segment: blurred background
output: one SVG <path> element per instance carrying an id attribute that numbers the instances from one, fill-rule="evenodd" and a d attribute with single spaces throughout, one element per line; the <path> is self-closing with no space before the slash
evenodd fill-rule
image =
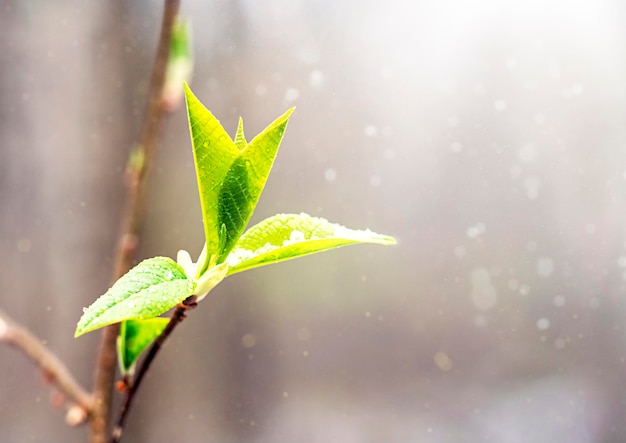
<path id="1" fill-rule="evenodd" d="M 241 114 L 249 139 L 290 106 L 297 106 L 253 223 L 277 212 L 307 212 L 353 227 L 394 235 L 400 243 L 396 247 L 356 246 L 248 272 L 226 279 L 175 333 L 152 368 L 129 419 L 127 442 L 312 443 L 455 442 L 622 443 L 626 432 L 626 5 L 618 0 L 347 1 L 313 0 L 183 0 L 181 14 L 191 19 L 196 66 L 191 88 L 233 134 Z M 90 385 L 99 333 L 72 338 L 81 310 L 108 288 L 124 195 L 123 173 L 129 151 L 138 138 L 161 17 L 162 1 L 4 0 L 0 11 L 0 307 L 32 330 L 64 360 L 83 384 Z M 153 170 L 139 259 L 157 255 L 174 256 L 180 247 L 199 254 L 203 233 L 185 113 L 182 107 L 168 119 Z M 0 442 L 85 442 L 86 430 L 66 427 L 62 411 L 53 410 L 36 369 L 15 349 L 0 346 Z"/>

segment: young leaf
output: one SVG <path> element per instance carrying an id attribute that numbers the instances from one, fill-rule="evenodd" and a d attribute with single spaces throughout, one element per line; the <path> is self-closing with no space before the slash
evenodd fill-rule
<path id="1" fill-rule="evenodd" d="M 194 293 L 196 284 L 187 278 L 182 268 L 170 258 L 162 257 L 156 257 L 143 261 L 118 280 L 106 293 L 98 298 L 84 313 L 78 323 L 75 333 L 76 337 L 107 325 L 130 319 L 146 319 L 153 318 L 165 312 Z"/>
<path id="2" fill-rule="evenodd" d="M 235 139 L 235 144 L 240 151 L 243 151 L 247 145 L 247 142 L 245 137 L 242 118 L 240 117 L 236 134 Z"/>
<path id="3" fill-rule="evenodd" d="M 117 344 L 118 352 L 118 360 L 122 374 L 128 374 L 133 372 L 135 362 L 143 351 L 160 335 L 167 325 L 170 320 L 166 318 L 159 317 L 145 320 L 129 320 L 122 322 Z"/>
<path id="4" fill-rule="evenodd" d="M 235 140 L 231 140 L 217 119 L 201 104 L 187 86 L 186 89 L 188 113 L 199 190 L 208 252 L 204 263 L 198 266 L 202 273 L 210 263 L 217 264 L 222 263 L 246 227 L 263 189 L 273 163 L 292 109 L 276 120 L 249 143 L 245 143 L 242 123 L 239 124 Z"/>
<path id="5" fill-rule="evenodd" d="M 273 122 L 250 142 L 241 154 L 241 158 L 232 165 L 223 187 L 227 192 L 221 193 L 220 210 L 223 221 L 228 228 L 226 242 L 217 263 L 221 263 L 232 249 L 247 225 L 257 204 L 270 172 L 290 116 L 295 108 L 291 108 Z M 232 176 L 233 182 L 228 181 Z"/>
<path id="6" fill-rule="evenodd" d="M 219 216 L 220 203 L 218 198 L 224 181 L 234 161 L 240 157 L 240 152 L 217 119 L 207 110 L 193 94 L 187 85 L 185 85 L 185 92 L 187 103 L 188 118 L 192 141 L 192 145 L 204 226 L 207 252 L 204 263 L 198 264 L 202 271 L 207 267 L 212 255 L 219 254 L 222 223 Z"/>
<path id="7" fill-rule="evenodd" d="M 226 261 L 230 266 L 229 275 L 249 269 L 351 244 L 368 243 L 387 245 L 396 244 L 395 238 L 389 236 L 378 234 L 368 230 L 353 230 L 330 222 L 322 218 L 313 217 L 304 213 L 299 214 L 280 214 L 267 218 L 251 228 L 243 234 L 229 255 Z"/>

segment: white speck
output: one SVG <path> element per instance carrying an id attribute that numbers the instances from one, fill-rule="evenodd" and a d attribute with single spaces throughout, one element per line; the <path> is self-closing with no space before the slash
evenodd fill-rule
<path id="1" fill-rule="evenodd" d="M 466 248 L 463 246 L 457 246 L 454 250 L 454 254 L 457 258 L 461 258 L 465 257 L 466 253 Z"/>
<path id="2" fill-rule="evenodd" d="M 247 333 L 249 334 L 246 334 L 242 337 L 241 342 L 243 347 L 248 349 L 254 347 L 256 343 L 257 339 L 256 338 L 253 334 Z"/>
<path id="3" fill-rule="evenodd" d="M 534 122 L 539 125 L 543 125 L 546 121 L 546 117 L 544 114 L 540 113 L 539 113 L 534 116 Z"/>
<path id="4" fill-rule="evenodd" d="M 586 230 L 587 234 L 591 235 L 595 234 L 596 230 L 595 224 L 589 223 L 585 226 L 585 232 Z"/>
<path id="5" fill-rule="evenodd" d="M 226 260 L 229 266 L 235 266 L 243 261 L 270 251 L 279 247 L 268 242 L 263 246 L 253 251 L 242 248 L 236 248 L 231 251 Z"/>
<path id="6" fill-rule="evenodd" d="M 494 307 L 497 301 L 497 293 L 491 281 L 491 277 L 489 273 L 486 269 L 480 268 L 471 272 L 471 284 L 472 286 L 471 299 L 475 307 L 480 310 L 485 311 Z"/>
<path id="7" fill-rule="evenodd" d="M 462 144 L 459 142 L 453 142 L 450 147 L 452 152 L 454 153 L 458 153 L 462 151 Z"/>
<path id="8" fill-rule="evenodd" d="M 482 84 L 478 84 L 474 86 L 473 92 L 477 95 L 481 95 L 485 93 L 485 88 Z"/>
<path id="9" fill-rule="evenodd" d="M 366 127 L 365 125 L 364 132 L 365 136 L 370 137 L 376 137 L 378 134 L 378 128 L 374 125 L 367 125 Z"/>
<path id="10" fill-rule="evenodd" d="M 316 88 L 320 88 L 323 86 L 324 80 L 324 76 L 320 70 L 313 70 L 310 74 L 309 79 L 309 83 L 311 87 Z"/>
<path id="11" fill-rule="evenodd" d="M 565 297 L 560 295 L 559 296 L 555 296 L 553 300 L 553 304 L 558 307 L 562 307 L 565 305 L 566 301 Z"/>
<path id="12" fill-rule="evenodd" d="M 370 186 L 375 187 L 381 186 L 380 185 L 382 181 L 381 177 L 377 175 L 374 175 L 370 177 L 369 182 Z"/>
<path id="13" fill-rule="evenodd" d="M 291 244 L 301 242 L 305 240 L 305 236 L 304 233 L 298 230 L 294 230 L 290 233 L 289 244 Z"/>
<path id="14" fill-rule="evenodd" d="M 549 319 L 545 318 L 545 317 L 540 319 L 537 322 L 537 327 L 538 329 L 543 331 L 548 329 L 550 325 Z"/>
<path id="15" fill-rule="evenodd" d="M 468 228 L 466 232 L 467 236 L 472 239 L 476 238 L 485 233 L 486 229 L 486 227 L 482 222 L 481 224 L 480 222 L 475 225 Z"/>
<path id="16" fill-rule="evenodd" d="M 286 92 L 284 98 L 285 101 L 290 102 L 294 102 L 299 96 L 299 91 L 295 88 L 288 88 Z"/>
<path id="17" fill-rule="evenodd" d="M 261 84 L 260 84 L 256 86 L 255 91 L 257 95 L 262 96 L 266 94 L 267 92 L 267 88 L 265 85 Z"/>
<path id="18" fill-rule="evenodd" d="M 584 91 L 584 87 L 580 84 L 576 84 L 572 86 L 571 91 L 573 95 L 581 95 Z"/>
<path id="19" fill-rule="evenodd" d="M 83 313 L 85 313 L 89 310 L 88 309 L 87 307 L 83 307 L 82 309 Z"/>
<path id="20" fill-rule="evenodd" d="M 309 329 L 305 327 L 301 327 L 297 332 L 297 338 L 303 341 L 308 341 L 311 337 L 312 335 L 310 329 Z"/>
<path id="21" fill-rule="evenodd" d="M 554 271 L 554 263 L 552 259 L 547 257 L 542 257 L 538 259 L 536 266 L 537 272 L 541 277 L 549 277 Z"/>
<path id="22" fill-rule="evenodd" d="M 336 180 L 337 175 L 337 171 L 333 168 L 328 168 L 324 173 L 324 177 L 327 182 L 332 182 Z"/>
<path id="23" fill-rule="evenodd" d="M 506 102 L 505 101 L 500 99 L 501 100 L 496 100 L 494 103 L 494 109 L 499 112 L 506 110 L 507 106 Z"/>
<path id="24" fill-rule="evenodd" d="M 519 288 L 519 294 L 524 296 L 529 294 L 530 292 L 530 286 L 526 284 L 522 284 Z"/>
<path id="25" fill-rule="evenodd" d="M 537 158 L 537 148 L 535 144 L 530 143 L 522 146 L 518 151 L 517 156 L 519 160 L 526 163 L 531 162 Z"/>
<path id="26" fill-rule="evenodd" d="M 434 355 L 433 360 L 436 365 L 440 370 L 444 371 L 448 371 L 452 369 L 452 362 L 448 355 L 444 352 L 439 351 L 441 352 L 438 352 Z"/>

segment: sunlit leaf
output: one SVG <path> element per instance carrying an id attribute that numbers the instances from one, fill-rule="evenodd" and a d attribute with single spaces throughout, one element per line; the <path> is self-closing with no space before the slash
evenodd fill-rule
<path id="1" fill-rule="evenodd" d="M 133 373 L 135 363 L 140 355 L 163 331 L 169 322 L 169 319 L 159 317 L 145 320 L 129 320 L 122 322 L 118 339 L 118 361 L 120 365 L 120 369 L 123 374 Z"/>
<path id="2" fill-rule="evenodd" d="M 224 260 L 242 234 L 251 217 L 266 183 L 287 125 L 290 116 L 295 108 L 291 108 L 273 122 L 250 142 L 241 154 L 241 158 L 234 162 L 223 186 L 224 191 L 222 195 L 220 210 L 223 223 L 228 227 L 225 245 L 219 258 L 218 263 Z"/>
<path id="3" fill-rule="evenodd" d="M 182 268 L 172 259 L 164 257 L 156 257 L 143 261 L 118 280 L 106 293 L 98 298 L 84 313 L 78 323 L 75 333 L 75 337 L 107 325 L 130 319 L 147 319 L 156 317 L 184 300 L 194 293 L 196 284 L 187 278 Z"/>
<path id="4" fill-rule="evenodd" d="M 243 232 L 252 214 L 267 180 L 292 109 L 276 120 L 250 142 L 246 143 L 241 120 L 234 141 L 228 135 L 217 119 L 201 104 L 188 87 L 186 89 L 188 115 L 199 191 L 207 246 L 206 262 L 199 264 L 200 273 L 204 272 L 209 264 L 218 264 L 224 261 L 229 252 Z"/>
<path id="5" fill-rule="evenodd" d="M 247 142 L 245 137 L 242 118 L 240 117 L 236 134 L 235 139 L 235 144 L 241 152 L 242 151 L 243 151 L 247 145 Z"/>
<path id="6" fill-rule="evenodd" d="M 219 216 L 220 205 L 219 196 L 225 179 L 234 161 L 240 157 L 240 152 L 217 119 L 204 107 L 187 86 L 185 86 L 189 124 L 192 141 L 192 145 L 204 227 L 207 251 L 204 263 L 198 265 L 202 270 L 206 269 L 211 256 L 219 254 L 220 246 L 220 233 L 222 229 L 222 223 Z"/>
<path id="7" fill-rule="evenodd" d="M 378 234 L 368 230 L 353 230 L 320 218 L 301 213 L 302 214 L 279 214 L 265 219 L 245 232 L 227 258 L 227 262 L 230 266 L 229 275 L 245 270 L 339 247 L 353 244 L 368 243 L 384 245 L 391 245 L 396 243 L 395 239 L 389 236 Z"/>

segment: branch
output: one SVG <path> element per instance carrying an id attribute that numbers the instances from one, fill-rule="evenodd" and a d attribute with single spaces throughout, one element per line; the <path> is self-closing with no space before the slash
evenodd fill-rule
<path id="1" fill-rule="evenodd" d="M 153 67 L 146 113 L 139 145 L 135 149 L 128 166 L 127 175 L 128 181 L 127 202 L 117 249 L 113 281 L 126 273 L 132 264 L 139 241 L 138 235 L 141 224 L 145 200 L 146 177 L 152 161 L 166 108 L 163 99 L 163 93 L 169 54 L 169 45 L 175 20 L 178 13 L 180 0 L 165 0 L 162 23 L 156 57 Z M 119 333 L 119 324 L 106 327 L 103 331 L 98 354 L 94 385 L 95 401 L 91 424 L 91 443 L 106 443 L 110 422 L 112 395 L 116 366 L 116 340 Z"/>
<path id="2" fill-rule="evenodd" d="M 75 379 L 60 359 L 49 350 L 41 344 L 40 340 L 29 331 L 10 318 L 7 314 L 0 310 L 0 342 L 5 342 L 26 354 L 34 364 L 40 368 L 49 382 L 55 386 L 65 395 L 73 400 L 77 404 L 69 408 L 66 418 L 69 424 L 74 426 L 84 423 L 91 413 L 94 403 L 94 399 Z"/>
<path id="3" fill-rule="evenodd" d="M 173 313 L 169 323 L 163 331 L 151 346 L 146 356 L 143 360 L 133 382 L 128 389 L 126 398 L 121 410 L 117 424 L 113 430 L 111 443 L 119 443 L 129 411 L 137 391 L 152 362 L 172 332 L 186 317 L 186 311 L 197 306 L 197 296 L 194 295 L 189 297 L 178 306 Z"/>

